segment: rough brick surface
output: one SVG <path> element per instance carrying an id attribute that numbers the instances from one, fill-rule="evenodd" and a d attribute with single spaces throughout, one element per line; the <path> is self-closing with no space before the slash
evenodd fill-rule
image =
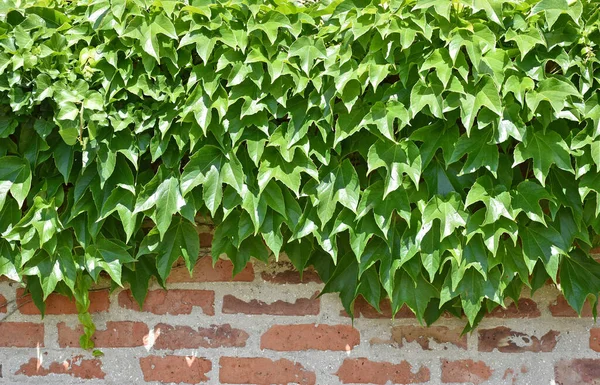
<path id="1" fill-rule="evenodd" d="M 584 385 L 588 384 L 592 385 L 596 385 L 600 384 L 600 359 L 562 359 L 555 366 L 555 377 L 557 385 Z"/>
<path id="2" fill-rule="evenodd" d="M 208 290 L 182 290 L 172 289 L 167 291 L 163 290 L 153 290 L 149 291 L 145 302 L 141 311 L 162 315 L 169 314 L 173 315 L 190 314 L 195 306 L 201 308 L 203 313 L 207 315 L 215 315 L 214 306 L 215 296 L 214 291 Z M 119 305 L 127 309 L 140 310 L 130 291 L 122 291 L 119 295 Z"/>
<path id="3" fill-rule="evenodd" d="M 264 281 L 279 284 L 304 284 L 313 282 L 316 283 L 323 283 L 315 270 L 309 269 L 304 271 L 302 275 L 296 270 L 293 267 L 292 262 L 282 261 L 278 263 L 270 265 L 270 271 L 266 271 L 262 272 L 261 277 Z"/>
<path id="4" fill-rule="evenodd" d="M 20 348 L 29 347 L 33 348 L 37 347 L 44 346 L 44 331 L 45 329 L 44 324 L 38 323 L 12 322 L 2 321 L 4 322 L 0 322 L 0 347 L 15 347 Z"/>
<path id="5" fill-rule="evenodd" d="M 38 358 L 32 358 L 26 363 L 20 366 L 19 370 L 14 374 L 29 376 L 46 376 L 50 374 L 63 374 L 82 379 L 104 379 L 106 374 L 102 371 L 102 362 L 98 359 L 85 359 L 81 356 L 76 356 L 71 359 L 60 362 L 51 362 L 49 366 L 40 362 Z"/>
<path id="6" fill-rule="evenodd" d="M 233 328 L 229 324 L 219 325 L 211 325 L 208 327 L 192 328 L 194 327 L 180 325 L 174 326 L 162 323 L 157 325 L 154 330 L 156 336 L 155 349 L 176 349 L 185 348 L 189 349 L 204 348 L 233 347 L 244 347 L 249 336 L 248 333 L 242 330 Z"/>
<path id="7" fill-rule="evenodd" d="M 541 338 L 516 331 L 506 327 L 498 327 L 491 329 L 482 329 L 478 331 L 479 341 L 478 350 L 481 352 L 492 352 L 495 348 L 500 352 L 506 353 L 529 352 L 552 352 L 556 346 L 558 337 L 560 333 L 556 331 L 551 330 L 544 334 Z"/>
<path id="8" fill-rule="evenodd" d="M 505 309 L 499 306 L 490 313 L 488 317 L 497 318 L 537 318 L 541 316 L 541 312 L 538 307 L 536 302 L 534 300 L 527 298 L 520 298 L 517 304 L 513 302 L 509 305 Z"/>
<path id="9" fill-rule="evenodd" d="M 47 299 L 45 313 L 47 315 L 77 314 L 77 311 L 75 301 L 63 295 L 52 293 Z M 108 290 L 100 290 L 90 292 L 90 305 L 89 312 L 92 313 L 103 312 L 108 311 L 110 303 Z M 19 288 L 16 292 L 17 306 L 21 314 L 32 315 L 39 315 L 41 314 L 33 302 L 30 295 L 24 295 L 24 289 Z"/>
<path id="10" fill-rule="evenodd" d="M 212 367 L 211 361 L 203 358 L 199 358 L 191 356 L 149 356 L 138 359 L 145 381 L 155 381 L 163 383 L 182 383 L 195 384 L 209 381 L 208 373 Z"/>
<path id="11" fill-rule="evenodd" d="M 167 281 L 168 283 L 189 282 L 227 282 L 231 281 L 238 282 L 249 282 L 254 280 L 254 271 L 253 266 L 249 263 L 240 273 L 233 277 L 233 265 L 230 261 L 224 260 L 218 260 L 213 269 L 211 257 L 204 257 L 199 259 L 193 270 L 193 275 L 191 278 L 188 271 L 183 265 L 173 269 Z"/>
<path id="12" fill-rule="evenodd" d="M 296 316 L 315 315 L 319 314 L 319 309 L 320 303 L 319 299 L 305 298 L 299 298 L 293 303 L 278 300 L 272 303 L 268 303 L 255 299 L 248 301 L 241 300 L 232 295 L 225 295 L 223 299 L 223 313 L 228 314 L 256 314 L 279 315 Z"/>
<path id="13" fill-rule="evenodd" d="M 267 349 L 279 351 L 323 350 L 329 350 L 350 351 L 352 348 L 360 343 L 360 335 L 358 330 L 348 325 L 329 325 L 304 324 L 300 325 L 276 325 L 270 328 L 261 338 L 261 349 Z"/>
<path id="14" fill-rule="evenodd" d="M 424 383 L 430 381 L 430 370 L 423 366 L 416 368 L 406 361 L 395 364 L 387 362 L 375 362 L 371 361 L 366 358 L 359 358 L 357 359 L 345 359 L 336 374 L 342 383 L 354 383 L 377 384 L 385 385 L 389 383 L 396 384 L 409 384 Z"/>
<path id="15" fill-rule="evenodd" d="M 555 317 L 579 317 L 576 311 L 572 308 L 570 306 L 566 300 L 563 295 L 558 295 L 555 301 L 549 307 L 551 314 Z M 583 308 L 581 316 L 586 318 L 592 317 L 592 308 L 590 302 L 586 301 Z M 600 302 L 599 302 L 597 310 L 600 310 Z"/>
<path id="16" fill-rule="evenodd" d="M 6 313 L 7 311 L 7 302 L 6 298 L 2 295 L 0 293 L 0 313 Z"/>
<path id="17" fill-rule="evenodd" d="M 100 329 L 95 332 L 93 339 L 96 347 L 102 348 L 121 347 L 119 348 L 144 346 L 144 340 L 149 332 L 148 326 L 144 323 L 140 322 L 120 321 L 108 321 L 106 324 L 106 329 Z M 57 324 L 58 330 L 58 342 L 61 347 L 79 347 L 79 338 L 83 331 L 82 327 L 78 327 L 73 329 L 62 322 Z"/>
<path id="18" fill-rule="evenodd" d="M 249 265 L 235 280 L 231 280 L 232 264 L 227 261 L 219 261 L 213 270 L 210 258 L 201 258 L 191 279 L 185 268 L 177 268 L 168 293 L 152 280 L 146 304 L 142 312 L 127 289 L 92 291 L 92 317 L 98 329 L 94 337 L 96 348 L 105 355 L 96 355 L 78 348 L 82 329 L 78 321 L 74 302 L 60 295 L 50 295 L 47 306 L 50 316 L 42 319 L 27 295 L 4 308 L 0 302 L 0 383 L 37 385 L 178 383 L 203 384 L 300 384 L 304 385 L 355 384 L 475 384 L 480 385 L 511 384 L 600 385 L 600 326 L 594 324 L 588 302 L 582 319 L 576 315 L 553 285 L 541 288 L 532 299 L 523 297 L 517 304 L 507 301 L 507 309 L 496 308 L 471 334 L 460 336 L 465 320 L 450 319 L 448 313 L 430 327 L 420 325 L 412 312 L 404 305 L 393 319 L 388 299 L 381 300 L 380 313 L 359 296 L 354 305 L 355 321 L 348 318 L 336 294 L 314 295 L 324 286 L 314 271 L 306 273 L 303 280 L 285 262 L 272 268 L 260 263 Z M 0 279 L 0 300 L 12 300 L 23 294 L 17 283 Z M 204 242 L 210 242 L 209 233 Z"/>
<path id="19" fill-rule="evenodd" d="M 472 383 L 476 385 L 483 383 L 491 377 L 493 373 L 492 369 L 482 361 L 475 361 L 468 359 L 453 361 L 443 359 L 442 362 L 442 372 L 441 379 L 443 383 Z"/>
<path id="20" fill-rule="evenodd" d="M 280 359 L 275 361 L 265 358 L 221 357 L 219 361 L 220 367 L 219 378 L 221 383 L 226 384 L 254 384 L 259 385 L 282 384 L 316 385 L 316 377 L 315 373 L 307 370 L 300 364 L 286 359 Z"/>
<path id="21" fill-rule="evenodd" d="M 408 325 L 400 325 L 392 328 L 391 336 L 391 340 L 384 340 L 377 338 L 371 340 L 371 344 L 391 343 L 396 345 L 402 347 L 405 342 L 416 342 L 425 350 L 432 350 L 432 340 L 438 344 L 449 344 L 462 349 L 467 349 L 467 335 L 461 336 L 462 328 L 451 328 L 444 326 L 432 326 L 428 327 Z"/>

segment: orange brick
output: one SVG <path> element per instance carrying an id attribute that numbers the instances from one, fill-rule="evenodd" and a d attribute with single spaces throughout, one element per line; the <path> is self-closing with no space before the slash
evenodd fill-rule
<path id="1" fill-rule="evenodd" d="M 271 327 L 261 338 L 261 349 L 267 349 L 279 351 L 323 350 L 327 350 L 348 351 L 360 343 L 360 335 L 357 329 L 347 325 L 331 325 L 301 324 L 299 325 L 276 325 Z"/>
<path id="2" fill-rule="evenodd" d="M 97 330 L 92 338 L 97 348 L 128 347 L 133 347 L 144 346 L 144 338 L 148 335 L 149 331 L 148 326 L 144 323 L 140 322 L 122 321 L 110 321 L 106 323 L 106 330 Z M 65 323 L 61 322 L 57 324 L 58 330 L 58 342 L 61 347 L 79 347 L 79 339 L 83 332 L 81 325 L 74 329 L 70 328 Z"/>
<path id="3" fill-rule="evenodd" d="M 200 307 L 205 315 L 214 315 L 214 304 L 215 296 L 214 291 L 206 290 L 182 290 L 172 289 L 170 290 L 153 290 L 149 291 L 143 306 L 142 311 L 162 315 L 169 314 L 174 315 L 191 314 L 193 307 Z M 118 301 L 120 306 L 128 309 L 139 310 L 139 306 L 128 289 L 119 293 Z"/>
<path id="4" fill-rule="evenodd" d="M 280 359 L 276 361 L 264 358 L 221 357 L 219 362 L 220 364 L 220 383 L 233 384 L 252 384 L 259 385 L 282 384 L 316 385 L 316 377 L 315 373 L 307 370 L 301 365 L 285 359 Z"/>
<path id="5" fill-rule="evenodd" d="M 211 371 L 212 366 L 211 361 L 203 358 L 180 356 L 148 356 L 139 359 L 139 363 L 144 376 L 144 381 L 154 381 L 164 383 L 183 383 L 194 384 L 208 381 L 207 373 Z"/>
<path id="6" fill-rule="evenodd" d="M 424 383 L 430 381 L 430 371 L 427 367 L 421 366 L 416 370 L 406 361 L 402 361 L 398 364 L 394 364 L 387 362 L 377 362 L 371 361 L 365 358 L 359 358 L 355 359 L 345 359 L 336 374 L 342 383 L 354 383 L 377 384 L 383 385 L 391 383 L 394 384 L 409 384 Z"/>

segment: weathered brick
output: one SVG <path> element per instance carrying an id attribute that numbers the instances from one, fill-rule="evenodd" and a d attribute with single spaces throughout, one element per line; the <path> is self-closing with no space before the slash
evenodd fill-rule
<path id="1" fill-rule="evenodd" d="M 385 299 L 380 302 L 380 307 L 381 313 L 379 312 L 366 301 L 362 296 L 358 296 L 355 301 L 353 311 L 354 309 L 354 317 L 358 318 L 362 317 L 370 319 L 391 319 L 392 317 L 391 304 L 389 300 Z M 395 317 L 398 318 L 414 318 L 414 315 L 407 306 L 403 306 Z M 340 311 L 340 316 L 349 317 L 346 310 Z"/>
<path id="2" fill-rule="evenodd" d="M 199 238 L 200 246 L 203 247 L 211 247 L 213 239 L 213 234 L 204 232 L 203 232 L 199 234 Z"/>
<path id="3" fill-rule="evenodd" d="M 92 338 L 97 348 L 124 347 L 133 347 L 144 346 L 144 338 L 148 335 L 149 331 L 148 326 L 144 323 L 140 322 L 122 321 L 107 321 L 105 330 L 97 330 Z M 63 322 L 57 323 L 58 333 L 58 342 L 61 347 L 79 347 L 79 338 L 83 331 L 81 326 L 72 329 Z"/>
<path id="4" fill-rule="evenodd" d="M 225 295 L 223 299 L 223 313 L 228 314 L 251 314 L 256 315 L 260 314 L 275 315 L 300 316 L 309 315 L 315 315 L 319 314 L 320 302 L 318 298 L 298 298 L 294 303 L 278 300 L 272 303 L 268 303 L 254 299 L 247 302 L 240 299 L 232 295 Z"/>
<path id="5" fill-rule="evenodd" d="M 164 383 L 183 383 L 194 384 L 208 381 L 207 373 L 211 370 L 212 366 L 211 361 L 203 358 L 183 356 L 147 356 L 139 359 L 139 363 L 144 376 L 144 381 L 154 381 Z"/>
<path id="6" fill-rule="evenodd" d="M 499 306 L 490 313 L 487 317 L 498 318 L 536 318 L 541 316 L 541 313 L 535 301 L 531 299 L 527 298 L 520 298 L 517 304 L 513 302 L 505 309 Z"/>
<path id="7" fill-rule="evenodd" d="M 294 267 L 292 263 L 287 261 L 280 261 L 279 263 L 268 265 L 269 271 L 263 271 L 261 274 L 261 278 L 265 281 L 278 284 L 295 284 L 318 283 L 323 283 L 315 270 L 311 268 L 306 269 L 301 275 Z"/>
<path id="8" fill-rule="evenodd" d="M 490 329 L 481 329 L 478 331 L 479 339 L 478 350 L 481 352 L 492 352 L 495 348 L 500 352 L 506 353 L 525 352 L 549 352 L 553 351 L 557 343 L 557 339 L 560 333 L 556 331 L 551 330 L 542 336 L 541 338 L 512 330 L 506 327 L 498 327 Z"/>
<path id="9" fill-rule="evenodd" d="M 240 282 L 250 282 L 254 280 L 254 270 L 252 264 L 248 263 L 246 267 L 238 274 L 233 278 L 233 264 L 228 260 L 218 260 L 213 269 L 211 257 L 201 257 L 198 261 L 193 270 L 193 275 L 191 278 L 188 271 L 185 266 L 180 266 L 173 269 L 167 280 L 168 283 L 197 282 L 227 282 L 231 281 Z"/>
<path id="10" fill-rule="evenodd" d="M 555 364 L 555 380 L 557 385 L 586 385 L 584 384 L 596 385 L 600 384 L 600 359 L 563 359 Z"/>
<path id="11" fill-rule="evenodd" d="M 549 309 L 554 317 L 578 317 L 577 313 L 568 303 L 562 294 L 560 294 L 554 303 L 550 304 Z M 581 316 L 589 318 L 593 317 L 591 303 L 586 299 L 582 312 Z M 597 310 L 600 310 L 600 302 L 597 307 Z"/>
<path id="12" fill-rule="evenodd" d="M 0 313 L 6 313 L 7 311 L 7 302 L 6 298 L 2 295 L 0 293 Z"/>
<path id="13" fill-rule="evenodd" d="M 85 359 L 81 356 L 76 356 L 71 359 L 60 362 L 51 362 L 47 368 L 36 358 L 32 358 L 26 363 L 20 366 L 20 369 L 15 373 L 16 375 L 35 376 L 46 376 L 50 374 L 62 374 L 83 379 L 104 379 L 105 375 L 102 369 L 102 362 L 98 359 Z"/>
<path id="14" fill-rule="evenodd" d="M 55 293 L 51 293 L 45 301 L 46 305 L 45 314 L 49 315 L 74 314 L 78 314 L 75 301 L 65 296 Z M 89 292 L 90 303 L 89 312 L 92 313 L 104 312 L 109 310 L 110 303 L 108 290 L 98 290 Z M 30 295 L 24 295 L 25 290 L 21 288 L 16 290 L 17 305 L 21 314 L 32 315 L 40 315 L 40 312 L 33 302 Z"/>
<path id="15" fill-rule="evenodd" d="M 0 324 L 0 347 L 44 347 L 44 324 L 39 323 L 17 322 L 8 322 L 2 321 Z"/>
<path id="16" fill-rule="evenodd" d="M 249 336 L 245 331 L 233 328 L 229 324 L 221 325 L 212 325 L 208 327 L 193 328 L 189 326 L 174 326 L 162 323 L 155 326 L 156 341 L 154 345 L 154 349 L 184 349 L 230 347 L 244 347 Z"/>
<path id="17" fill-rule="evenodd" d="M 592 328 L 590 331 L 589 345 L 591 349 L 597 352 L 600 352 L 600 328 Z"/>
<path id="18" fill-rule="evenodd" d="M 279 351 L 322 350 L 329 350 L 348 351 L 360 343 L 360 335 L 358 330 L 348 325 L 331 325 L 301 324 L 299 325 L 276 325 L 271 327 L 261 338 L 261 349 L 267 349 Z"/>
<path id="19" fill-rule="evenodd" d="M 442 359 L 442 372 L 441 379 L 443 383 L 472 383 L 476 385 L 480 384 L 488 380 L 493 375 L 493 370 L 482 361 L 475 362 L 472 360 L 468 359 L 453 361 Z"/>
<path id="20" fill-rule="evenodd" d="M 300 364 L 286 359 L 280 359 L 276 361 L 264 358 L 221 357 L 219 362 L 220 366 L 220 383 L 235 384 L 252 384 L 259 385 L 282 384 L 316 385 L 316 377 L 315 373 L 307 370 Z"/>
<path id="21" fill-rule="evenodd" d="M 386 362 L 377 362 L 371 361 L 366 358 L 358 358 L 356 359 L 345 359 L 336 374 L 342 383 L 358 383 L 379 384 L 384 385 L 389 383 L 396 384 L 409 384 L 424 383 L 430 381 L 430 371 L 427 367 L 421 366 L 416 372 L 408 361 L 402 361 L 397 364 Z"/>
<path id="22" fill-rule="evenodd" d="M 142 311 L 162 315 L 169 314 L 173 315 L 190 314 L 194 307 L 200 307 L 205 315 L 215 315 L 214 305 L 215 297 L 214 291 L 208 290 L 186 290 L 172 289 L 170 290 L 153 290 L 149 291 L 143 306 Z M 118 298 L 120 306 L 128 309 L 139 310 L 139 306 L 128 289 L 120 293 Z"/>
<path id="23" fill-rule="evenodd" d="M 425 350 L 431 350 L 430 342 L 434 341 L 439 344 L 451 344 L 462 349 L 467 349 L 467 335 L 461 336 L 462 328 L 450 328 L 443 326 L 433 326 L 427 327 L 408 325 L 399 325 L 392 328 L 392 336 L 391 340 L 382 340 L 378 338 L 371 339 L 372 344 L 392 343 L 402 348 L 404 342 L 416 342 Z"/>

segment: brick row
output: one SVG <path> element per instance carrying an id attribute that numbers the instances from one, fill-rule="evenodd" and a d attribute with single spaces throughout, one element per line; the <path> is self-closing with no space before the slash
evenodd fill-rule
<path id="1" fill-rule="evenodd" d="M 222 384 L 254 384 L 258 385 L 285 384 L 314 385 L 318 383 L 315 371 L 300 362 L 290 360 L 285 358 L 275 359 L 260 357 L 246 357 L 224 356 L 218 359 L 218 381 Z M 411 363 L 405 359 L 397 363 L 370 360 L 364 357 L 344 359 L 334 375 L 344 384 L 428 384 L 432 379 L 430 368 L 424 365 Z M 198 384 L 210 382 L 213 368 L 212 361 L 206 357 L 175 355 L 148 355 L 137 360 L 145 382 Z M 501 375 L 503 380 L 512 379 L 512 383 L 516 383 L 519 376 L 527 373 L 529 369 L 524 365 L 519 368 L 509 368 L 500 373 L 481 360 L 464 359 L 456 360 L 440 359 L 441 383 L 464 384 L 494 384 Z M 35 377 L 53 375 L 64 375 L 84 380 L 89 379 L 105 379 L 107 369 L 100 358 L 88 358 L 78 355 L 60 362 L 54 361 L 47 363 L 34 358 L 22 364 L 14 374 L 18 376 Z M 600 359 L 560 359 L 554 366 L 554 375 L 556 383 L 562 385 L 574 385 L 597 384 L 600 379 Z"/>

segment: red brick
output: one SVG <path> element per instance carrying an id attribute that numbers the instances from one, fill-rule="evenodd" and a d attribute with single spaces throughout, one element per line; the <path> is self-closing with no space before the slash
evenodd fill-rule
<path id="1" fill-rule="evenodd" d="M 188 271 L 184 266 L 174 268 L 167 280 L 168 283 L 195 282 L 221 282 L 238 281 L 250 282 L 254 280 L 254 272 L 253 267 L 250 263 L 238 274 L 232 278 L 233 270 L 233 264 L 227 260 L 218 260 L 213 269 L 211 257 L 201 257 L 198 261 L 193 271 L 193 275 L 191 278 Z"/>
<path id="2" fill-rule="evenodd" d="M 578 317 L 577 313 L 568 303 L 562 294 L 558 295 L 556 301 L 549 306 L 550 311 L 554 317 Z M 589 318 L 593 316 L 590 302 L 586 300 L 582 312 L 581 316 Z M 600 311 L 600 302 L 596 309 Z"/>
<path id="3" fill-rule="evenodd" d="M 203 358 L 180 356 L 147 356 L 139 359 L 140 366 L 144 376 L 144 381 L 154 381 L 164 383 L 183 383 L 194 384 L 208 381 L 209 379 L 206 374 L 211 370 L 212 366 L 211 361 Z"/>
<path id="4" fill-rule="evenodd" d="M 200 246 L 203 247 L 211 247 L 213 239 L 213 234 L 209 233 L 201 233 L 199 234 L 199 238 Z"/>
<path id="5" fill-rule="evenodd" d="M 370 341 L 373 344 L 392 343 L 402 348 L 404 342 L 416 342 L 425 350 L 432 350 L 430 345 L 431 341 L 441 344 L 448 343 L 462 349 L 467 349 L 467 335 L 461 335 L 462 328 L 450 328 L 443 326 L 434 326 L 426 327 L 407 325 L 401 325 L 392 327 L 392 336 L 391 340 L 382 340 L 376 337 Z"/>
<path id="6" fill-rule="evenodd" d="M 51 362 L 47 369 L 37 358 L 31 358 L 28 363 L 23 364 L 15 374 L 17 375 L 21 374 L 29 377 L 36 376 L 46 376 L 50 374 L 61 374 L 83 379 L 104 379 L 105 375 L 102 369 L 102 362 L 98 359 L 85 359 L 81 356 L 76 356 L 69 360 L 66 360 L 62 362 Z"/>
<path id="7" fill-rule="evenodd" d="M 553 351 L 557 343 L 557 338 L 560 333 L 556 331 L 551 330 L 542 336 L 541 338 L 512 330 L 506 327 L 497 327 L 492 329 L 481 329 L 478 331 L 479 337 L 479 343 L 478 350 L 481 352 L 492 352 L 496 348 L 500 352 L 506 353 L 525 352 L 549 352 Z"/>
<path id="8" fill-rule="evenodd" d="M 8 322 L 2 321 L 0 324 L 0 347 L 44 347 L 44 325 L 40 323 L 16 322 Z"/>
<path id="9" fill-rule="evenodd" d="M 391 304 L 389 300 L 385 299 L 380 302 L 380 307 L 381 313 L 379 312 L 366 301 L 362 296 L 358 296 L 354 303 L 354 317 L 357 318 L 362 317 L 370 319 L 391 319 L 392 317 Z M 414 314 L 406 307 L 405 306 L 397 313 L 397 318 L 414 318 Z M 340 311 L 340 316 L 349 317 L 345 310 Z"/>
<path id="10" fill-rule="evenodd" d="M 600 359 L 564 359 L 555 364 L 555 380 L 557 385 L 583 385 L 587 384 L 594 385 L 600 384 Z"/>
<path id="11" fill-rule="evenodd" d="M 149 330 L 146 324 L 141 322 L 121 321 L 107 321 L 105 330 L 97 330 L 92 338 L 97 348 L 126 347 L 133 347 L 144 346 L 144 338 L 149 334 Z M 74 329 L 67 326 L 64 322 L 57 323 L 58 333 L 58 342 L 61 347 L 79 347 L 79 338 L 84 331 L 80 325 Z"/>
<path id="12" fill-rule="evenodd" d="M 45 301 L 46 305 L 45 314 L 49 315 L 74 314 L 78 314 L 75 301 L 65 296 L 55 293 L 51 293 Z M 109 294 L 109 290 L 98 290 L 89 292 L 90 304 L 89 313 L 95 313 L 108 311 L 110 305 Z M 37 315 L 41 314 L 33 302 L 30 295 L 24 295 L 25 289 L 19 288 L 16 293 L 17 299 L 17 305 L 21 314 L 32 315 Z"/>
<path id="13" fill-rule="evenodd" d="M 476 385 L 480 384 L 488 380 L 491 376 L 493 372 L 483 361 L 479 361 L 475 362 L 469 359 L 453 361 L 443 359 L 442 362 L 442 374 L 441 378 L 443 383 L 472 383 Z"/>
<path id="14" fill-rule="evenodd" d="M 0 313 L 6 313 L 7 311 L 7 302 L 6 298 L 2 295 L 0 293 Z"/>
<path id="15" fill-rule="evenodd" d="M 316 377 L 315 373 L 307 370 L 300 364 L 286 359 L 280 359 L 275 361 L 265 358 L 220 357 L 220 383 L 235 384 L 252 384 L 259 385 L 282 384 L 316 385 Z"/>
<path id="16" fill-rule="evenodd" d="M 214 291 L 206 290 L 184 290 L 172 289 L 170 290 L 153 290 L 149 291 L 143 306 L 142 311 L 162 315 L 169 314 L 173 315 L 190 314 L 194 307 L 200 307 L 205 315 L 215 315 L 214 306 L 215 296 Z M 139 310 L 139 306 L 133 297 L 130 291 L 126 290 L 119 293 L 119 306 L 129 309 Z"/>
<path id="17" fill-rule="evenodd" d="M 208 327 L 193 328 L 189 326 L 173 326 L 166 324 L 158 324 L 155 329 L 157 336 L 154 346 L 155 349 L 169 349 L 173 350 L 178 349 L 214 348 L 223 347 L 245 347 L 249 334 L 242 330 L 232 328 L 229 324 L 221 325 L 212 325 Z"/>
<path id="18" fill-rule="evenodd" d="M 509 305 L 505 309 L 499 306 L 490 313 L 487 317 L 498 318 L 536 318 L 541 316 L 541 313 L 538 307 L 536 302 L 531 299 L 527 298 L 521 298 L 518 303 L 518 307 L 514 302 Z"/>
<path id="19" fill-rule="evenodd" d="M 295 284 L 318 283 L 322 283 L 322 281 L 317 273 L 314 269 L 310 268 L 304 271 L 301 278 L 299 271 L 295 269 L 291 262 L 283 261 L 277 262 L 279 263 L 269 265 L 270 271 L 265 271 L 261 273 L 261 278 L 265 281 L 278 284 Z"/>
<path id="20" fill-rule="evenodd" d="M 360 343 L 360 335 L 358 330 L 348 325 L 330 325 L 302 324 L 300 325 L 276 325 L 271 327 L 261 338 L 261 349 L 267 349 L 279 351 L 297 351 L 314 349 L 315 350 L 329 350 L 348 351 Z"/>
<path id="21" fill-rule="evenodd" d="M 600 352 L 600 328 L 592 328 L 590 331 L 589 345 L 591 349 L 597 352 Z"/>
<path id="22" fill-rule="evenodd" d="M 247 302 L 237 298 L 232 295 L 225 295 L 223 299 L 223 314 L 249 314 L 256 315 L 260 314 L 275 315 L 300 316 L 309 315 L 319 315 L 320 303 L 319 298 L 299 298 L 293 303 L 283 301 L 279 300 L 272 303 L 268 303 L 254 299 Z"/>
<path id="23" fill-rule="evenodd" d="M 358 358 L 356 359 L 345 359 L 336 374 L 342 383 L 386 384 L 390 383 L 395 384 L 409 384 L 424 383 L 430 381 L 430 369 L 421 365 L 416 373 L 407 361 L 402 361 L 398 364 L 394 364 L 387 362 L 377 362 L 371 361 L 365 358 Z"/>

